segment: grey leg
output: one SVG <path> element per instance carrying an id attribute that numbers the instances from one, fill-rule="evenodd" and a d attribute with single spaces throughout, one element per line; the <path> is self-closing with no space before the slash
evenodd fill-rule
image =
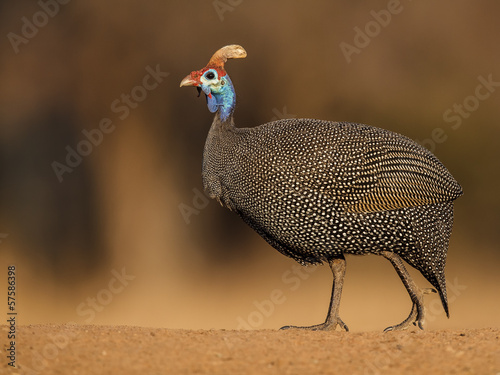
<path id="1" fill-rule="evenodd" d="M 420 289 L 414 282 L 404 265 L 403 261 L 399 255 L 389 251 L 384 251 L 379 253 L 391 262 L 407 290 L 413 303 L 411 312 L 407 319 L 396 325 L 388 327 L 383 331 L 402 330 L 407 329 L 412 323 L 423 330 L 423 325 L 425 318 L 425 310 L 423 302 L 423 298 L 424 294 L 432 293 L 436 293 L 436 290 L 431 288 L 425 289 Z"/>
<path id="2" fill-rule="evenodd" d="M 339 309 L 342 290 L 346 267 L 346 262 L 344 257 L 340 258 L 334 259 L 329 263 L 333 276 L 333 282 L 331 298 L 327 317 L 324 323 L 311 326 L 285 326 L 280 329 L 294 329 L 317 330 L 335 330 L 338 324 L 342 330 L 348 331 L 348 326 L 339 318 Z"/>

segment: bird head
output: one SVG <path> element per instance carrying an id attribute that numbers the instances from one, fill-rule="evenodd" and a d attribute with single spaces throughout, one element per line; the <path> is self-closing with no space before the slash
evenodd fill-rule
<path id="1" fill-rule="evenodd" d="M 197 71 L 193 71 L 180 82 L 180 87 L 187 86 L 195 86 L 200 94 L 202 92 L 206 95 L 207 105 L 212 113 L 217 112 L 220 108 L 222 121 L 227 118 L 234 108 L 235 102 L 235 92 L 231 81 L 224 68 L 225 62 L 231 58 L 243 58 L 247 56 L 246 51 L 240 45 L 228 45 L 218 50 L 212 57 L 207 65 L 203 68 Z"/>

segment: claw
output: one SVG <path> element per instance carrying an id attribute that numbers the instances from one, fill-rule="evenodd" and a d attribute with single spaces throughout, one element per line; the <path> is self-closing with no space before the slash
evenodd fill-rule
<path id="1" fill-rule="evenodd" d="M 280 327 L 280 330 L 297 329 L 303 330 L 320 331 L 334 331 L 338 325 L 342 330 L 348 332 L 349 330 L 346 324 L 339 318 L 338 318 L 333 321 L 327 322 L 325 322 L 320 324 L 309 326 L 290 326 L 292 325 Z"/>
<path id="2" fill-rule="evenodd" d="M 419 303 L 420 307 L 417 303 L 413 303 L 411 311 L 407 319 L 400 323 L 396 325 L 388 327 L 384 330 L 384 332 L 400 330 L 404 330 L 408 328 L 412 325 L 419 328 L 419 329 L 424 330 L 423 324 L 424 320 L 424 316 L 423 295 L 436 292 L 433 288 L 421 289 L 420 296 L 421 299 Z"/>
<path id="3" fill-rule="evenodd" d="M 436 289 L 432 288 L 422 288 L 421 290 L 423 294 L 425 294 L 438 293 Z"/>

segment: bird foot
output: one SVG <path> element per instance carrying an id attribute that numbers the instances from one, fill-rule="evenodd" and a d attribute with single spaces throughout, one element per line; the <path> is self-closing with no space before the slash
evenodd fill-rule
<path id="1" fill-rule="evenodd" d="M 408 329 L 412 324 L 414 325 L 418 325 L 419 329 L 423 329 L 422 323 L 424 322 L 419 319 L 418 318 L 417 306 L 415 303 L 412 305 L 412 309 L 407 319 L 406 319 L 402 322 L 396 325 L 392 326 L 390 326 L 384 329 L 384 332 L 393 331 L 398 331 Z"/>
<path id="2" fill-rule="evenodd" d="M 334 331 L 338 325 L 342 330 L 346 331 L 350 331 L 349 330 L 347 326 L 340 318 L 341 317 L 337 317 L 337 318 L 329 320 L 323 323 L 315 325 L 309 326 L 284 326 L 280 328 L 280 330 L 295 329 L 305 330 L 320 331 Z"/>
<path id="3" fill-rule="evenodd" d="M 418 298 L 419 303 L 413 303 L 411 312 L 407 319 L 400 323 L 396 325 L 387 327 L 383 332 L 394 331 L 398 331 L 408 329 L 412 325 L 416 326 L 422 330 L 423 330 L 424 316 L 423 295 L 433 293 L 437 293 L 436 289 L 430 288 L 425 288 L 420 290 L 420 295 Z M 420 308 L 418 307 L 420 303 Z"/>

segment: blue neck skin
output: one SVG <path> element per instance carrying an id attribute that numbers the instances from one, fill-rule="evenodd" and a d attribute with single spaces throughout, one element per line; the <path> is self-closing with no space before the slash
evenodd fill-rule
<path id="1" fill-rule="evenodd" d="M 221 78 L 221 83 L 216 87 L 206 88 L 208 89 L 202 88 L 206 95 L 207 105 L 210 112 L 214 113 L 219 110 L 219 114 L 221 121 L 226 121 L 233 111 L 235 106 L 236 100 L 236 95 L 231 80 L 227 74 Z M 222 81 L 224 83 L 222 86 Z"/>

